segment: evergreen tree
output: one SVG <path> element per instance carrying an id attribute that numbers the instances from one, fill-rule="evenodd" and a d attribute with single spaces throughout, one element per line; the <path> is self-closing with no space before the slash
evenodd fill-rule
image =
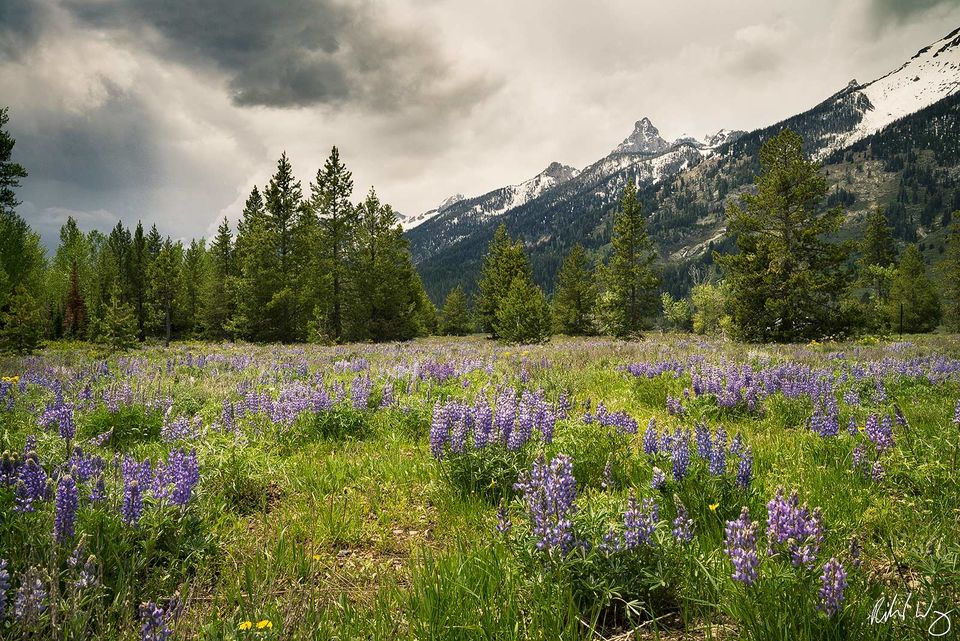
<path id="1" fill-rule="evenodd" d="M 205 334 L 208 338 L 219 340 L 228 337 L 227 326 L 233 312 L 234 260 L 233 239 L 228 221 L 225 217 L 218 228 L 217 234 L 208 251 L 202 286 L 203 295 L 202 314 L 202 322 Z"/>
<path id="2" fill-rule="evenodd" d="M 205 241 L 193 239 L 183 255 L 183 259 L 178 276 L 179 282 L 179 297 L 178 306 L 182 328 L 185 336 L 194 338 L 200 330 L 201 313 L 202 305 L 202 287 L 206 255 Z"/>
<path id="3" fill-rule="evenodd" d="M 181 243 L 173 243 L 169 237 L 164 242 L 157 258 L 151 263 L 148 278 L 149 291 L 153 310 L 154 326 L 162 329 L 165 345 L 169 345 L 173 335 L 173 324 L 179 284 L 179 275 L 183 256 Z"/>
<path id="4" fill-rule="evenodd" d="M 940 305 L 939 298 L 933 284 L 927 276 L 922 255 L 915 244 L 910 244 L 901 257 L 892 286 L 887 307 L 890 326 L 900 331 L 909 333 L 928 332 L 936 328 L 940 319 Z"/>
<path id="5" fill-rule="evenodd" d="M 136 316 L 133 307 L 122 300 L 117 287 L 111 294 L 109 301 L 105 308 L 104 317 L 99 326 L 96 338 L 98 342 L 109 346 L 114 350 L 123 350 L 134 346 L 137 340 L 136 333 L 137 333 Z"/>
<path id="6" fill-rule="evenodd" d="M 875 208 L 868 217 L 863 239 L 860 245 L 860 258 L 858 262 L 859 273 L 858 284 L 862 287 L 868 288 L 870 297 L 870 309 L 868 313 L 868 325 L 877 326 L 879 321 L 886 320 L 885 306 L 888 300 L 891 281 L 894 275 L 897 253 L 891 227 L 888 222 L 886 216 L 880 208 Z"/>
<path id="7" fill-rule="evenodd" d="M 457 286 L 446 296 L 440 317 L 440 332 L 445 335 L 463 336 L 470 333 L 470 316 L 468 299 L 461 287 Z"/>
<path id="8" fill-rule="evenodd" d="M 549 340 L 551 328 L 550 308 L 541 289 L 528 278 L 516 276 L 497 309 L 496 320 L 496 334 L 500 340 L 509 343 L 524 344 L 545 342 Z"/>
<path id="9" fill-rule="evenodd" d="M 290 341 L 295 338 L 297 318 L 297 309 L 293 286 L 296 275 L 293 257 L 294 251 L 294 231 L 298 226 L 298 217 L 301 209 L 302 193 L 300 182 L 295 179 L 289 160 L 284 152 L 278 162 L 276 171 L 264 192 L 264 201 L 269 238 L 274 244 L 278 262 L 276 274 L 272 274 L 272 294 L 266 309 L 271 321 L 271 329 L 269 337 L 274 340 Z"/>
<path id="10" fill-rule="evenodd" d="M 756 179 L 757 193 L 742 196 L 743 206 L 734 203 L 727 209 L 728 233 L 736 236 L 739 253 L 717 258 L 725 270 L 731 293 L 733 326 L 738 337 L 750 341 L 794 341 L 844 333 L 850 329 L 850 319 L 839 304 L 848 284 L 846 264 L 849 249 L 844 245 L 831 243 L 825 238 L 838 230 L 844 215 L 839 207 L 823 212 L 819 206 L 827 194 L 826 182 L 818 166 L 804 157 L 801 137 L 787 129 L 765 142 L 760 152 L 762 172 Z"/>
<path id="11" fill-rule="evenodd" d="M 0 317 L 0 349 L 17 353 L 24 354 L 32 352 L 38 345 L 42 336 L 42 320 L 39 306 L 36 299 L 25 286 L 20 285 L 10 295 Z"/>
<path id="12" fill-rule="evenodd" d="M 581 245 L 576 244 L 567 255 L 558 274 L 554 290 L 552 313 L 556 328 L 559 332 L 573 336 L 594 334 L 595 330 L 593 317 L 596 305 L 597 295 L 594 279 L 585 250 Z"/>
<path id="13" fill-rule="evenodd" d="M 353 249 L 359 223 L 359 213 L 350 200 L 353 190 L 352 174 L 341 161 L 337 147 L 333 147 L 330 156 L 317 174 L 315 182 L 310 185 L 311 193 L 309 205 L 318 218 L 320 227 L 318 260 L 329 266 L 331 288 L 329 297 L 321 302 L 320 315 L 327 336 L 336 343 L 345 339 L 344 322 L 347 311 L 350 289 L 348 265 Z"/>
<path id="14" fill-rule="evenodd" d="M 960 211 L 953 214 L 954 221 L 949 228 L 946 253 L 940 267 L 941 275 L 941 290 L 943 294 L 944 304 L 943 317 L 944 323 L 950 330 L 955 332 L 960 331 Z"/>
<path id="15" fill-rule="evenodd" d="M 86 305 L 80 287 L 78 266 L 75 260 L 71 267 L 69 288 L 67 292 L 64 306 L 63 329 L 64 335 L 72 337 L 83 336 L 86 320 Z"/>
<path id="16" fill-rule="evenodd" d="M 508 293 L 514 281 L 518 277 L 525 281 L 531 281 L 531 268 L 521 241 L 514 242 L 510 237 L 505 226 L 501 224 L 496 231 L 489 245 L 482 267 L 478 287 L 479 291 L 475 301 L 476 312 L 482 329 L 490 334 L 495 338 L 499 338 L 497 315 L 503 300 Z"/>
<path id="17" fill-rule="evenodd" d="M 133 237 L 130 250 L 129 271 L 131 301 L 135 311 L 138 339 L 142 341 L 145 337 L 147 285 L 147 270 L 150 259 L 142 222 L 138 221 Z"/>
<path id="18" fill-rule="evenodd" d="M 42 334 L 42 316 L 33 314 L 43 286 L 45 263 L 44 253 L 39 237 L 14 210 L 19 204 L 14 191 L 19 185 L 19 180 L 27 176 L 26 170 L 19 164 L 12 161 L 12 150 L 16 142 L 5 129 L 9 118 L 6 107 L 0 110 L 0 334 L 9 336 L 13 345 L 29 349 L 34 333 Z M 24 322 L 36 320 L 37 328 L 24 326 Z M 8 328 L 6 323 L 14 324 Z"/>
<path id="19" fill-rule="evenodd" d="M 275 282 L 279 267 L 277 254 L 274 250 L 273 236 L 267 222 L 263 201 L 258 189 L 254 187 L 247 199 L 239 226 L 235 250 L 235 260 L 237 275 L 232 289 L 236 294 L 234 315 L 228 325 L 228 332 L 236 336 L 255 341 L 275 340 L 276 334 L 266 310 L 276 294 Z"/>

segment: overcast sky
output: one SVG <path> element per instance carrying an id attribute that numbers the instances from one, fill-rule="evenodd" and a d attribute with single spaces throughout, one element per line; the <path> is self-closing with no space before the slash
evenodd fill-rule
<path id="1" fill-rule="evenodd" d="M 0 104 L 9 106 L 16 158 L 31 172 L 20 191 L 20 212 L 53 246 L 60 225 L 72 214 L 84 229 L 112 227 L 118 221 L 156 223 L 163 233 L 183 238 L 209 234 L 224 215 L 236 220 L 250 187 L 267 181 L 281 152 L 286 149 L 305 189 L 334 144 L 353 173 L 357 200 L 372 186 L 402 213 L 420 213 L 455 192 L 474 195 L 533 176 L 554 160 L 581 167 L 603 156 L 632 131 L 633 122 L 647 115 L 669 140 L 688 132 L 699 137 L 722 128 L 753 129 L 802 111 L 856 79 L 863 83 L 897 67 L 919 49 L 960 25 L 960 0 L 669 0 L 364 0 L 0 0 Z"/>

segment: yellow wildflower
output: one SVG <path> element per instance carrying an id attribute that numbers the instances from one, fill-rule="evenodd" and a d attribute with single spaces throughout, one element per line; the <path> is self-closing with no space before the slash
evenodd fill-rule
<path id="1" fill-rule="evenodd" d="M 268 619 L 264 619 L 257 622 L 256 627 L 259 630 L 272 628 L 273 626 L 272 622 Z"/>
<path id="2" fill-rule="evenodd" d="M 243 631 L 250 630 L 253 626 L 252 622 L 248 620 L 242 622 L 238 625 L 239 630 Z"/>
<path id="3" fill-rule="evenodd" d="M 314 554 L 312 557 L 314 561 L 318 561 L 322 559 L 322 556 L 319 554 Z"/>
<path id="4" fill-rule="evenodd" d="M 712 503 L 714 504 L 709 504 L 709 509 L 714 512 L 716 511 L 719 506 L 719 503 Z"/>

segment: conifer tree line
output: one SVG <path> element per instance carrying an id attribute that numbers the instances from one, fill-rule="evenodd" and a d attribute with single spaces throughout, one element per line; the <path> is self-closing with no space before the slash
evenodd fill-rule
<path id="1" fill-rule="evenodd" d="M 108 232 L 83 232 L 72 217 L 62 226 L 57 250 L 48 261 L 39 237 L 17 213 L 16 188 L 28 172 L 11 158 L 15 140 L 6 132 L 7 112 L 0 109 L 0 349 L 26 352 L 45 339 L 73 338 L 126 347 L 145 340 L 199 339 L 268 342 L 327 342 L 404 340 L 432 333 L 463 335 L 479 332 L 510 343 L 544 342 L 553 334 L 635 337 L 651 327 L 724 335 L 751 342 L 787 342 L 865 333 L 926 332 L 941 326 L 960 332 L 960 214 L 953 217 L 943 258 L 931 270 L 916 243 L 899 249 L 888 214 L 878 208 L 868 213 L 859 242 L 840 242 L 836 236 L 844 215 L 842 199 L 830 198 L 821 168 L 803 155 L 801 137 L 787 129 L 766 141 L 760 153 L 761 171 L 752 190 L 727 207 L 727 235 L 736 252 L 713 256 L 717 269 L 697 275 L 689 299 L 676 300 L 661 291 L 660 261 L 649 235 L 634 181 L 628 181 L 614 216 L 609 246 L 594 254 L 574 245 L 559 268 L 550 300 L 534 281 L 524 243 L 500 226 L 489 245 L 475 292 L 452 289 L 438 313 L 424 291 L 394 210 L 371 189 L 361 203 L 352 202 L 353 180 L 336 147 L 305 189 L 295 177 L 289 158 L 283 153 L 267 185 L 251 189 L 235 233 L 224 219 L 213 238 L 180 242 L 140 223 L 131 229 L 121 222 Z"/>
<path id="2" fill-rule="evenodd" d="M 371 190 L 361 203 L 352 203 L 353 181 L 336 148 L 305 191 L 295 177 L 288 157 L 283 153 L 267 186 L 252 188 L 234 235 L 227 220 L 222 221 L 214 238 L 181 242 L 162 236 L 155 225 L 147 231 L 140 222 L 132 229 L 120 222 L 109 232 L 82 232 L 72 217 L 61 227 L 58 249 L 47 261 L 39 237 L 17 213 L 15 191 L 27 170 L 11 161 L 14 142 L 4 128 L 8 117 L 5 110 L 0 111 L 0 340 L 4 349 L 27 352 L 42 339 L 68 338 L 90 340 L 125 348 L 145 339 L 173 340 L 183 338 L 269 342 L 320 341 L 327 342 L 404 340 L 436 331 L 435 309 L 426 296 L 393 209 Z"/>

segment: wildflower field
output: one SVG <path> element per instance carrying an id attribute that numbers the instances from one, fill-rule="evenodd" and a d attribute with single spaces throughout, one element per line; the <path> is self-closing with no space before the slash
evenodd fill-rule
<path id="1" fill-rule="evenodd" d="M 667 334 L 636 342 L 560 339 L 546 346 L 512 348 L 473 338 L 332 347 L 187 344 L 108 355 L 81 344 L 58 344 L 32 357 L 0 359 L 0 639 L 613 639 L 644 638 L 851 639 L 958 638 L 960 610 L 960 339 L 947 336 L 915 337 L 903 342 L 751 346 Z"/>

